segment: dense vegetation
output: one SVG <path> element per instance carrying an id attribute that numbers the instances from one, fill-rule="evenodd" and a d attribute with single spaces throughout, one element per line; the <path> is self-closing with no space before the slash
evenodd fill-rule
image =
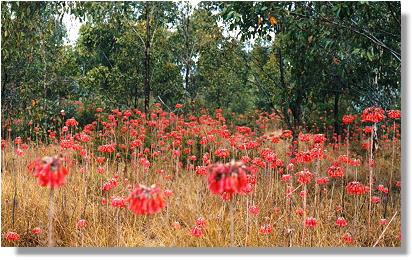
<path id="1" fill-rule="evenodd" d="M 400 2 L 203 2 L 195 6 L 185 2 L 2 2 L 1 85 L 2 110 L 1 163 L 1 244 L 7 246 L 56 246 L 237 247 L 400 247 L 402 242 L 401 223 L 401 189 L 405 189 L 401 179 L 400 42 Z M 70 15 L 82 23 L 77 41 L 68 44 L 66 18 Z"/>
<path id="2" fill-rule="evenodd" d="M 29 126 L 37 126 L 45 134 L 48 129 L 56 128 L 55 122 L 62 120 L 59 112 L 64 109 L 66 118 L 76 117 L 82 125 L 94 121 L 94 108 L 138 108 L 146 112 L 156 102 L 164 103 L 166 110 L 173 111 L 176 103 L 184 103 L 186 112 L 197 113 L 198 108 L 222 108 L 230 121 L 230 113 L 253 114 L 257 110 L 275 113 L 281 117 L 285 128 L 294 129 L 319 123 L 319 118 L 324 117 L 328 123 L 335 125 L 335 132 L 341 132 L 338 122 L 344 113 L 359 112 L 365 107 L 373 105 L 389 109 L 400 108 L 400 2 L 204 2 L 193 7 L 190 3 L 157 2 L 2 2 L 2 51 L 1 55 L 2 111 L 2 135 L 10 127 L 15 135 L 28 136 Z M 66 42 L 66 28 L 62 18 L 70 14 L 82 22 L 77 42 L 71 45 Z"/>

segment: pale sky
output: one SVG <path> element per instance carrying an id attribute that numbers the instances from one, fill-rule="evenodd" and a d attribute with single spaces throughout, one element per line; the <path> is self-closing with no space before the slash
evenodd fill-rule
<path id="1" fill-rule="evenodd" d="M 79 31 L 81 25 L 80 20 L 74 17 L 73 15 L 65 14 L 63 17 L 63 22 L 65 25 L 67 30 L 67 34 L 68 38 L 66 42 L 67 44 L 74 45 L 78 37 Z"/>
<path id="2" fill-rule="evenodd" d="M 79 30 L 82 24 L 79 19 L 75 18 L 73 15 L 65 14 L 63 18 L 63 21 L 65 25 L 66 26 L 68 39 L 67 39 L 66 43 L 71 45 L 75 45 L 76 42 L 79 34 Z M 194 7 L 201 1 L 197 0 L 190 0 L 191 5 Z"/>

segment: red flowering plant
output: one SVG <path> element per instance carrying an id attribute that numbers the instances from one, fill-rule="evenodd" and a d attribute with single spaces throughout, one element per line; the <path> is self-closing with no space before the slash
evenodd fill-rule
<path id="1" fill-rule="evenodd" d="M 395 156 L 395 150 L 396 132 L 396 119 L 400 119 L 401 117 L 401 111 L 399 110 L 390 110 L 387 112 L 388 118 L 389 118 L 393 119 L 392 140 L 392 163 L 393 161 Z M 389 183 L 389 190 L 392 190 L 393 171 L 393 163 L 391 165 Z"/>
<path id="2" fill-rule="evenodd" d="M 354 115 L 348 114 L 350 115 L 344 115 L 342 119 L 342 122 L 346 125 L 352 124 L 356 118 L 356 116 Z"/>
<path id="3" fill-rule="evenodd" d="M 32 172 L 33 176 L 36 177 L 40 186 L 46 186 L 50 188 L 57 188 L 62 186 L 65 182 L 65 177 L 68 173 L 67 168 L 63 166 L 61 158 L 57 156 L 51 157 L 47 156 L 36 160 L 29 164 L 28 168 L 30 172 Z"/>
<path id="4" fill-rule="evenodd" d="M 369 161 L 373 161 L 374 157 L 373 158 L 374 154 L 373 149 L 375 146 L 375 138 L 377 138 L 376 129 L 377 131 L 377 123 L 381 122 L 385 117 L 385 112 L 382 108 L 376 107 L 367 107 L 363 112 L 361 116 L 362 118 L 362 122 L 373 123 L 373 127 L 371 132 L 370 139 Z M 373 168 L 370 164 L 369 167 L 369 192 L 368 225 L 368 231 L 371 227 L 371 219 L 372 199 L 372 192 L 373 172 Z"/>
<path id="5" fill-rule="evenodd" d="M 385 112 L 382 108 L 376 107 L 367 107 L 363 112 L 361 116 L 362 120 L 362 122 L 366 122 L 377 123 L 381 121 L 385 118 Z"/>
<path id="6" fill-rule="evenodd" d="M 230 214 L 230 236 L 231 246 L 234 246 L 234 218 L 233 214 L 234 210 L 235 200 L 231 200 L 235 194 L 245 192 L 249 187 L 248 177 L 250 174 L 250 169 L 242 162 L 235 162 L 233 159 L 231 162 L 226 164 L 218 163 L 210 166 L 208 176 L 208 183 L 209 189 L 213 194 L 217 194 L 221 195 L 223 199 L 231 201 L 229 204 Z"/>
<path id="7" fill-rule="evenodd" d="M 387 116 L 392 119 L 399 119 L 401 116 L 401 111 L 399 110 L 390 110 L 387 112 Z"/>
<path id="8" fill-rule="evenodd" d="M 361 195 L 366 194 L 369 190 L 369 188 L 361 183 L 357 181 L 353 181 L 349 183 L 348 183 L 346 187 L 346 190 L 348 194 L 353 195 Z"/>
<path id="9" fill-rule="evenodd" d="M 224 193 L 228 193 L 231 195 L 242 192 L 247 186 L 248 182 L 248 176 L 250 172 L 249 168 L 241 162 L 230 161 L 232 162 L 225 164 L 218 163 L 213 165 L 209 168 L 208 181 L 208 185 L 210 190 L 213 194 L 217 194 L 221 195 Z"/>
<path id="10" fill-rule="evenodd" d="M 327 171 L 328 175 L 332 178 L 339 178 L 344 177 L 344 169 L 345 168 L 341 167 L 340 162 L 336 161 L 329 167 Z"/>
<path id="11" fill-rule="evenodd" d="M 129 195 L 126 199 L 129 205 L 129 209 L 134 213 L 138 215 L 150 215 L 155 214 L 161 211 L 165 206 L 164 198 L 163 197 L 163 193 L 161 189 L 155 185 L 150 186 L 152 187 L 147 187 L 143 185 L 138 185 Z"/>
<path id="12" fill-rule="evenodd" d="M 54 189 L 63 186 L 65 182 L 65 177 L 68 173 L 67 168 L 63 165 L 61 157 L 57 156 L 51 157 L 47 156 L 40 159 L 38 159 L 29 164 L 28 168 L 35 178 L 36 176 L 39 186 L 46 186 L 50 188 L 49 201 L 49 217 L 48 246 L 54 246 L 53 232 L 53 228 L 54 202 L 53 197 L 54 193 Z"/>

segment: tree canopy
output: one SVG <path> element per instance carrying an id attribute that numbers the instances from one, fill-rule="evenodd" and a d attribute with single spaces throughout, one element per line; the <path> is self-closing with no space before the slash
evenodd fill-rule
<path id="1" fill-rule="evenodd" d="M 343 114 L 361 110 L 366 106 L 375 105 L 387 108 L 400 108 L 400 48 L 401 41 L 400 2 L 202 2 L 196 6 L 183 2 L 5 2 L 1 2 L 1 33 L 2 132 L 9 127 L 20 127 L 9 120 L 19 118 L 25 122 L 34 119 L 41 123 L 40 127 L 45 131 L 50 128 L 50 123 L 62 109 L 69 116 L 75 116 L 85 124 L 94 118 L 92 108 L 138 108 L 147 112 L 154 103 L 159 102 L 172 112 L 176 103 L 186 104 L 186 112 L 196 113 L 200 108 L 223 108 L 226 113 L 249 114 L 258 110 L 276 114 L 281 118 L 285 128 L 294 129 L 316 125 L 321 116 L 335 124 L 335 131 L 340 132 L 338 123 Z M 77 41 L 73 44 L 67 44 L 67 25 L 63 21 L 63 15 L 73 15 L 82 22 Z"/>

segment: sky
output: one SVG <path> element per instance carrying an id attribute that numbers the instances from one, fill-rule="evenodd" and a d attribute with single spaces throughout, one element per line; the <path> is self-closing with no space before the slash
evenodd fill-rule
<path id="1" fill-rule="evenodd" d="M 79 30 L 81 25 L 80 20 L 74 17 L 73 15 L 65 14 L 63 17 L 63 23 L 65 24 L 67 31 L 67 37 L 66 44 L 74 45 L 79 35 Z"/>
<path id="2" fill-rule="evenodd" d="M 75 45 L 79 35 L 79 31 L 82 24 L 79 19 L 75 18 L 74 16 L 69 14 L 65 14 L 63 18 L 63 21 L 66 27 L 67 31 L 67 37 L 66 44 L 73 45 L 71 46 Z M 199 3 L 202 1 L 196 0 L 190 0 L 191 5 L 194 7 Z"/>

